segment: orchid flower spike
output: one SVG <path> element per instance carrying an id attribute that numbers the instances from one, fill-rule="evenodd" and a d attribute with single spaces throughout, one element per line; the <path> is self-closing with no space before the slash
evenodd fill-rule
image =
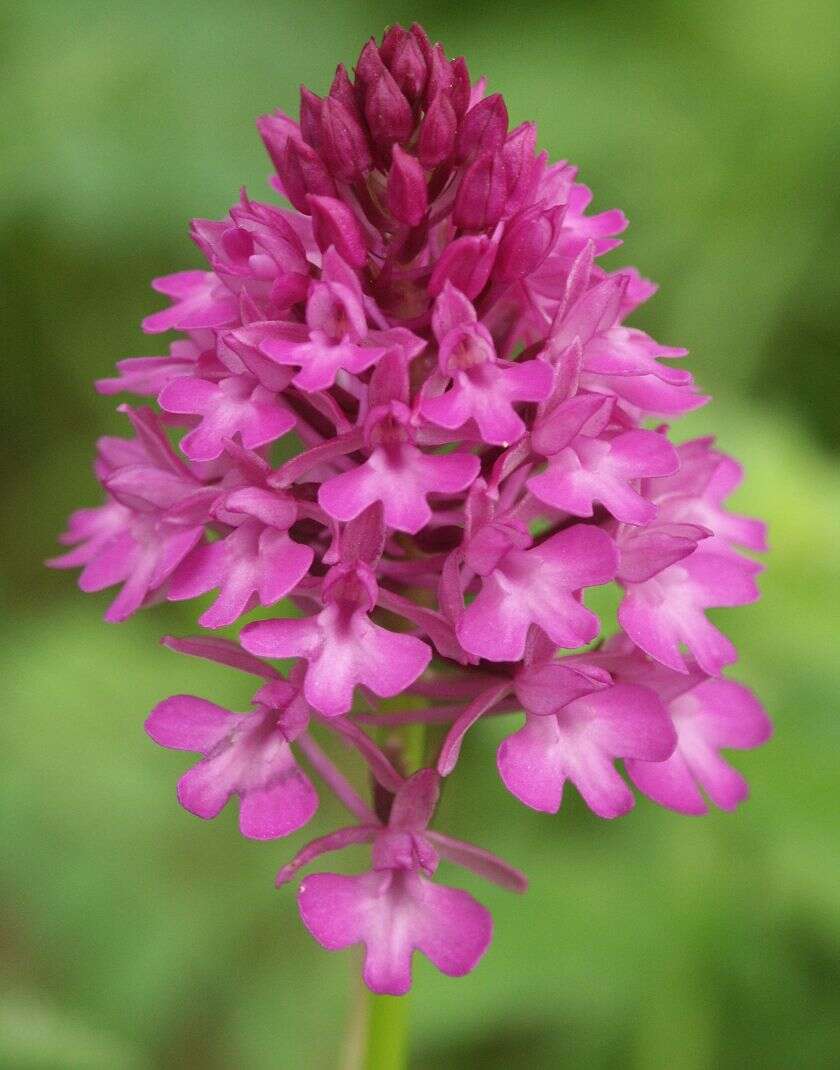
<path id="1" fill-rule="evenodd" d="M 142 320 L 145 333 L 178 332 L 155 355 L 127 357 L 97 390 L 146 398 L 142 408 L 121 405 L 129 436 L 100 438 L 94 468 L 104 499 L 72 514 L 54 568 L 79 568 L 82 591 L 116 590 L 105 618 L 121 622 L 151 603 L 199 599 L 200 636 L 164 640 L 167 647 L 253 676 L 249 712 L 235 712 L 193 694 L 165 697 L 145 721 L 152 741 L 199 756 L 178 782 L 177 798 L 187 812 L 207 820 L 237 799 L 241 835 L 260 840 L 289 836 L 315 819 L 319 797 L 335 796 L 353 817 L 350 825 L 320 833 L 279 871 L 280 886 L 323 854 L 357 843 L 370 846 L 370 868 L 355 875 L 313 872 L 300 883 L 297 901 L 305 928 L 328 950 L 364 945 L 364 983 L 378 993 L 407 993 L 415 950 L 453 977 L 473 970 L 491 941 L 491 914 L 469 894 L 436 880 L 441 858 L 518 893 L 527 884 L 519 870 L 485 850 L 431 826 L 443 778 L 458 775 L 460 755 L 488 717 L 513 716 L 496 754 L 496 771 L 515 804 L 554 815 L 572 789 L 600 819 L 629 813 L 639 792 L 658 805 L 692 816 L 744 802 L 748 785 L 723 752 L 756 747 L 770 737 L 770 722 L 753 693 L 722 674 L 738 652 L 706 611 L 755 601 L 765 526 L 726 508 L 744 473 L 710 438 L 676 441 L 665 423 L 708 402 L 680 361 L 687 351 L 658 342 L 627 320 L 657 289 L 634 269 L 606 270 L 599 259 L 618 246 L 627 221 L 617 209 L 590 214 L 591 193 L 570 163 L 550 163 L 531 122 L 511 130 L 505 102 L 415 25 L 366 42 L 351 75 L 342 65 L 323 96 L 303 88 L 298 120 L 277 111 L 257 120 L 279 204 L 254 200 L 244 191 L 222 220 L 195 219 L 190 232 L 205 265 L 152 281 L 169 304 Z M 614 583 L 618 619 L 598 619 L 590 591 Z M 345 743 L 334 760 L 323 743 L 329 735 Z M 237 627 L 238 642 L 216 631 Z"/>

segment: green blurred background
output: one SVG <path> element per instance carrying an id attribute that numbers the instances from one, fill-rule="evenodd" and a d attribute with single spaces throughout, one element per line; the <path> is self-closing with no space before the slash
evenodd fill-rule
<path id="1" fill-rule="evenodd" d="M 272 889 L 273 872 L 303 839 L 265 845 L 241 840 L 232 810 L 205 824 L 177 808 L 173 786 L 187 756 L 158 751 L 141 731 L 146 710 L 170 692 L 192 691 L 241 708 L 250 690 L 234 673 L 173 656 L 155 643 L 163 631 L 190 632 L 195 607 L 165 605 L 115 628 L 100 621 L 108 597 L 82 597 L 70 576 L 41 568 L 68 511 L 97 499 L 88 465 L 95 436 L 124 429 L 90 384 L 121 356 L 159 352 L 136 324 L 160 302 L 146 287 L 151 276 L 198 265 L 185 228 L 191 215 L 221 217 L 243 183 L 262 197 L 268 168 L 252 120 L 275 106 L 293 110 L 299 81 L 324 92 L 337 61 L 352 62 L 363 40 L 389 22 L 416 19 L 506 95 L 513 120 L 537 119 L 543 147 L 579 163 L 600 209 L 620 205 L 632 219 L 626 245 L 612 263 L 633 263 L 664 286 L 638 322 L 664 341 L 691 347 L 693 369 L 716 403 L 685 421 L 678 437 L 710 432 L 746 462 L 748 479 L 735 504 L 770 519 L 773 550 L 759 605 L 718 615 L 743 652 L 733 674 L 759 691 L 777 724 L 773 744 L 735 760 L 752 781 L 753 799 L 737 813 L 689 820 L 643 801 L 621 822 L 602 823 L 570 796 L 556 819 L 527 812 L 505 793 L 492 772 L 499 724 L 476 730 L 444 802 L 446 827 L 497 849 L 529 872 L 533 886 L 525 900 L 464 880 L 495 912 L 495 944 L 472 977 L 453 982 L 418 960 L 412 1008 L 414 1067 L 603 1067 L 680 1070 L 727 1067 L 829 1067 L 840 1062 L 840 858 L 837 836 L 839 554 L 837 247 L 840 71 L 837 4 L 755 0 L 727 3 L 536 3 L 527 10 L 501 0 L 401 3 L 46 2 L 0 4 L 0 201 L 8 451 L 3 563 L 10 598 L 0 626 L 8 692 L 0 748 L 0 944 L 0 1067 L 51 1069 L 332 1067 L 353 1001 L 352 956 L 325 954 L 301 931 L 291 892 Z M 317 829 L 339 817 L 327 801 Z"/>

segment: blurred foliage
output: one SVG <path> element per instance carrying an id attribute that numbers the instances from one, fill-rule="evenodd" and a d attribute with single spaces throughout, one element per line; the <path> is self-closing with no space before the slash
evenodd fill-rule
<path id="1" fill-rule="evenodd" d="M 68 511 L 96 500 L 88 466 L 96 434 L 121 430 L 119 417 L 89 387 L 119 356 L 157 351 L 135 325 L 158 302 L 146 289 L 148 277 L 198 264 L 185 232 L 190 215 L 221 216 L 243 183 L 261 196 L 267 170 L 252 119 L 275 105 L 292 110 L 300 80 L 323 91 L 338 60 L 351 63 L 363 39 L 392 20 L 416 18 L 507 95 L 513 120 L 537 119 L 544 147 L 578 162 L 600 209 L 619 204 L 632 219 L 627 248 L 615 255 L 665 283 L 639 322 L 665 341 L 690 345 L 693 369 L 716 403 L 686 421 L 684 435 L 713 432 L 747 463 L 748 481 L 736 505 L 770 518 L 773 549 L 761 604 L 719 616 L 743 652 L 733 675 L 759 690 L 778 726 L 771 746 L 736 759 L 752 781 L 753 799 L 737 813 L 691 820 L 643 801 L 619 823 L 600 822 L 570 795 L 556 819 L 527 812 L 505 793 L 492 773 L 499 722 L 476 731 L 465 748 L 464 773 L 446 788 L 444 823 L 526 867 L 533 885 L 525 901 L 466 879 L 497 918 L 495 944 L 472 977 L 451 982 L 418 960 L 412 1010 L 415 1067 L 633 1067 L 641 1070 L 836 1066 L 840 1044 L 840 854 L 837 850 L 837 606 L 840 602 L 836 255 L 840 14 L 835 0 L 533 4 L 528 11 L 499 0 L 386 4 L 166 2 L 11 1 L 0 6 L 0 202 L 8 451 L 3 563 L 10 607 L 1 622 L 4 678 L 12 680 L 0 751 L 0 943 L 0 1066 L 25 1069 L 333 1067 L 354 997 L 349 954 L 331 957 L 312 944 L 297 921 L 292 891 L 275 892 L 271 874 L 303 838 L 267 845 L 242 841 L 232 813 L 205 825 L 176 807 L 173 786 L 186 757 L 157 751 L 141 731 L 143 715 L 161 696 L 190 690 L 241 707 L 249 691 L 231 672 L 176 657 L 156 646 L 160 633 L 192 629 L 191 607 L 165 605 L 115 629 L 98 620 L 107 597 L 83 598 L 68 577 L 41 568 Z M 339 816 L 326 801 L 319 828 Z"/>

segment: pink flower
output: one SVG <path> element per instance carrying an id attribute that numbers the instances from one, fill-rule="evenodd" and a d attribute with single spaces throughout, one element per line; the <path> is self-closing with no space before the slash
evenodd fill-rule
<path id="1" fill-rule="evenodd" d="M 696 663 L 691 663 L 684 674 L 674 672 L 646 656 L 625 637 L 615 636 L 592 660 L 612 673 L 616 680 L 643 685 L 657 693 L 665 705 L 677 735 L 677 743 L 672 755 L 664 761 L 628 760 L 626 764 L 628 775 L 641 792 L 665 807 L 687 814 L 702 814 L 708 811 L 701 789 L 714 804 L 724 809 L 733 809 L 747 798 L 748 786 L 743 776 L 726 763 L 719 752 L 724 748 L 748 749 L 758 746 L 770 738 L 772 726 L 759 702 L 747 688 L 733 681 L 708 678 Z"/>
<path id="2" fill-rule="evenodd" d="M 640 647 L 665 665 L 680 672 L 686 671 L 686 663 L 679 645 L 684 643 L 707 674 L 715 675 L 738 658 L 735 646 L 705 616 L 706 608 L 743 605 L 755 601 L 759 596 L 752 570 L 730 556 L 704 551 L 702 544 L 691 555 L 640 583 L 627 583 L 625 596 L 619 609 L 619 622 L 629 637 Z"/>
<path id="3" fill-rule="evenodd" d="M 185 809 L 205 819 L 215 818 L 233 794 L 240 797 L 240 829 L 243 836 L 254 839 L 269 839 L 287 835 L 306 825 L 317 809 L 317 796 L 308 778 L 298 769 L 289 744 L 304 731 L 309 717 L 294 688 L 279 679 L 265 684 L 254 696 L 255 712 L 251 714 L 233 713 L 207 701 L 190 695 L 176 695 L 156 705 L 146 722 L 146 730 L 153 740 L 164 747 L 199 752 L 205 757 L 182 777 L 178 785 L 178 800 Z"/>
<path id="4" fill-rule="evenodd" d="M 304 690 L 307 701 L 324 716 L 341 716 L 351 708 L 354 687 L 362 684 L 381 697 L 390 697 L 401 692 L 417 679 L 429 663 L 431 651 L 427 644 L 413 636 L 391 632 L 371 622 L 369 612 L 376 603 L 378 590 L 370 567 L 360 563 L 334 567 L 322 583 L 321 598 L 324 607 L 316 616 L 298 620 L 275 620 L 254 622 L 243 629 L 241 638 L 244 648 L 254 654 L 273 658 L 300 657 L 307 661 Z"/>
<path id="5" fill-rule="evenodd" d="M 213 460 L 222 453 L 225 439 L 240 435 L 243 446 L 253 449 L 272 442 L 286 434 L 295 426 L 295 416 L 267 390 L 248 375 L 224 378 L 216 383 L 192 377 L 174 379 L 165 385 L 158 398 L 163 411 L 175 414 L 193 414 L 202 417 L 198 426 L 183 438 L 181 446 L 185 454 L 193 461 Z"/>
<path id="6" fill-rule="evenodd" d="M 716 806 L 730 811 L 747 798 L 749 791 L 745 778 L 726 763 L 719 753 L 722 748 L 748 749 L 761 745 L 773 734 L 770 722 L 759 703 L 748 689 L 731 680 L 704 679 L 700 684 L 671 701 L 667 708 L 677 734 L 677 745 L 672 756 L 661 763 L 635 759 L 627 762 L 627 771 L 634 784 L 646 795 L 662 805 L 679 812 L 693 814 L 706 813 L 707 807 L 700 793 L 701 788 Z"/>
<path id="7" fill-rule="evenodd" d="M 84 566 L 78 583 L 83 591 L 94 592 L 122 583 L 122 589 L 106 613 L 107 621 L 123 621 L 160 590 L 178 565 L 202 536 L 203 525 L 170 518 L 171 507 L 199 492 L 201 485 L 171 451 L 156 419 L 148 412 L 124 408 L 138 435 L 133 441 L 100 439 L 99 473 L 111 499 L 103 506 L 74 513 L 63 541 L 76 545 L 76 549 L 49 562 L 55 567 Z"/>
<path id="8" fill-rule="evenodd" d="M 595 638 L 598 628 L 598 618 L 582 604 L 579 595 L 583 588 L 608 582 L 616 573 L 617 556 L 612 540 L 599 528 L 576 524 L 531 549 L 518 548 L 512 542 L 483 580 L 480 592 L 464 611 L 457 629 L 460 641 L 469 652 L 494 661 L 516 661 L 522 658 L 528 629 L 533 623 L 542 628 L 555 644 L 569 648 L 581 646 Z"/>
<path id="9" fill-rule="evenodd" d="M 480 462 L 476 456 L 463 453 L 436 455 L 424 453 L 414 445 L 408 408 L 399 401 L 371 410 L 366 423 L 366 436 L 371 448 L 368 460 L 360 467 L 346 471 L 325 481 L 319 489 L 319 502 L 335 520 L 350 521 L 377 500 L 384 505 L 384 521 L 391 528 L 416 535 L 433 516 L 426 497 L 431 493 L 453 495 L 465 491 L 479 474 Z"/>
<path id="10" fill-rule="evenodd" d="M 568 669 L 560 662 L 552 662 L 538 670 L 546 679 L 534 680 L 535 672 L 526 672 L 517 683 L 517 694 L 526 711 L 526 724 L 499 746 L 497 761 L 500 775 L 508 790 L 532 809 L 555 813 L 560 807 L 565 781 L 572 781 L 592 811 L 602 818 L 614 818 L 627 812 L 635 803 L 631 792 L 614 767 L 615 758 L 636 759 L 654 764 L 665 761 L 673 753 L 677 737 L 664 707 L 654 691 L 635 684 L 610 684 L 597 675 L 586 677 L 584 663 Z"/>
<path id="11" fill-rule="evenodd" d="M 490 332 L 478 321 L 473 306 L 463 294 L 448 282 L 436 301 L 433 319 L 434 332 L 439 344 L 438 362 L 441 376 L 451 380 L 451 387 L 444 393 L 424 398 L 421 409 L 423 415 L 436 425 L 452 430 L 460 428 L 471 418 L 475 421 L 484 440 L 493 444 L 506 445 L 519 439 L 525 431 L 525 425 L 512 406 L 515 402 L 544 400 L 551 390 L 552 378 L 550 367 L 538 361 L 515 363 L 498 360 Z"/>
<path id="12" fill-rule="evenodd" d="M 228 495 L 224 502 L 224 513 L 229 520 L 241 512 L 241 521 L 224 538 L 197 546 L 179 566 L 170 582 L 167 596 L 171 601 L 193 598 L 215 588 L 221 589 L 217 600 L 198 620 L 204 627 L 214 628 L 231 624 L 252 607 L 255 601 L 264 606 L 273 605 L 288 594 L 308 573 L 314 554 L 311 548 L 298 543 L 289 537 L 288 530 L 298 517 L 294 502 L 279 494 L 257 488 L 243 488 Z"/>
<path id="13" fill-rule="evenodd" d="M 492 922 L 489 912 L 466 892 L 432 883 L 428 878 L 434 874 L 440 854 L 477 871 L 484 876 L 520 892 L 526 887 L 523 876 L 487 853 L 427 830 L 438 796 L 438 780 L 431 769 L 423 769 L 406 781 L 393 800 L 387 824 L 343 830 L 311 845 L 278 875 L 278 884 L 290 879 L 297 869 L 324 852 L 359 842 L 373 842 L 373 865 L 371 871 L 354 877 L 322 872 L 306 877 L 300 886 L 298 899 L 301 916 L 312 935 L 328 950 L 339 950 L 360 943 L 365 946 L 364 981 L 374 992 L 402 996 L 411 986 L 411 955 L 418 949 L 448 976 L 462 976 L 473 969 L 491 942 Z"/>
<path id="14" fill-rule="evenodd" d="M 593 516 L 593 502 L 600 502 L 617 520 L 640 525 L 650 523 L 656 515 L 656 506 L 644 498 L 632 485 L 634 480 L 646 477 L 668 475 L 676 471 L 678 460 L 674 447 L 662 436 L 650 431 L 636 430 L 623 432 L 612 437 L 592 438 L 580 436 L 558 453 L 550 457 L 547 471 L 529 480 L 528 487 L 540 501 L 578 516 Z"/>
<path id="15" fill-rule="evenodd" d="M 149 333 L 158 333 L 172 329 L 191 330 L 202 328 L 215 328 L 236 322 L 239 312 L 237 299 L 218 279 L 213 272 L 186 271 L 153 280 L 153 287 L 159 292 L 174 298 L 175 302 L 170 308 L 146 317 L 143 322 L 143 329 Z"/>

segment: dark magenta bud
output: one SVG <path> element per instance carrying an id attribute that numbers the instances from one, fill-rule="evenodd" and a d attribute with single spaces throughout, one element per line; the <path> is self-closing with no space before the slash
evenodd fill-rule
<path id="1" fill-rule="evenodd" d="M 428 60 L 428 76 L 426 90 L 426 101 L 427 107 L 439 93 L 448 93 L 452 90 L 453 78 L 452 66 L 446 57 L 441 44 L 436 44 L 431 50 Z"/>
<path id="2" fill-rule="evenodd" d="M 452 105 L 459 118 L 466 114 L 469 105 L 471 86 L 469 72 L 464 57 L 459 57 L 451 61 L 451 75 L 452 79 L 450 90 Z"/>
<path id="3" fill-rule="evenodd" d="M 501 151 L 504 160 L 507 179 L 508 199 L 507 209 L 509 213 L 515 211 L 529 200 L 529 196 L 532 191 L 533 178 L 537 173 L 537 162 L 535 158 L 536 128 L 533 123 L 524 123 L 513 131 L 506 139 Z"/>
<path id="4" fill-rule="evenodd" d="M 452 219 L 456 226 L 472 230 L 486 229 L 495 225 L 502 216 L 507 198 L 507 184 L 503 157 L 500 151 L 481 153 L 469 166 L 463 175 L 456 196 Z"/>
<path id="5" fill-rule="evenodd" d="M 432 49 L 431 43 L 425 30 L 419 24 L 415 22 L 411 26 L 409 31 L 417 43 L 424 60 L 428 66 Z"/>
<path id="6" fill-rule="evenodd" d="M 561 206 L 544 211 L 538 208 L 523 213 L 507 225 L 500 244 L 495 264 L 495 274 L 501 281 L 512 281 L 525 276 L 536 270 L 549 254 L 557 241 L 565 209 Z"/>
<path id="7" fill-rule="evenodd" d="M 459 133 L 457 151 L 458 158 L 462 160 L 481 152 L 492 152 L 501 147 L 505 141 L 508 125 L 508 113 L 501 94 L 494 94 L 480 101 L 465 114 Z"/>
<path id="8" fill-rule="evenodd" d="M 385 148 L 389 148 L 393 143 L 406 141 L 412 132 L 414 121 L 410 105 L 388 70 L 384 68 L 375 80 L 367 86 L 365 98 L 365 115 L 371 135 L 376 143 Z"/>
<path id="9" fill-rule="evenodd" d="M 317 151 L 321 148 L 321 118 L 322 99 L 302 84 L 300 90 L 300 130 L 304 141 Z"/>
<path id="10" fill-rule="evenodd" d="M 416 100 L 421 96 L 426 84 L 428 72 L 427 64 L 419 43 L 414 34 L 406 33 L 397 46 L 391 59 L 386 61 L 397 85 L 409 100 Z"/>
<path id="11" fill-rule="evenodd" d="M 308 215 L 310 211 L 307 196 L 311 194 L 330 197 L 335 196 L 336 191 L 333 179 L 320 157 L 308 144 L 289 137 L 277 171 L 287 197 L 297 210 Z"/>
<path id="12" fill-rule="evenodd" d="M 321 155 L 332 173 L 342 180 L 351 181 L 371 168 L 372 161 L 365 133 L 354 114 L 338 99 L 327 97 L 321 104 Z"/>
<path id="13" fill-rule="evenodd" d="M 464 236 L 449 244 L 444 250 L 433 271 L 428 284 L 428 291 L 431 296 L 436 296 L 441 292 L 447 280 L 471 300 L 477 297 L 488 281 L 494 262 L 497 246 L 487 236 Z"/>
<path id="14" fill-rule="evenodd" d="M 427 189 L 424 171 L 416 158 L 395 145 L 393 149 L 392 162 L 388 180 L 387 195 L 388 208 L 394 218 L 410 226 L 416 226 L 423 218 L 427 209 Z"/>
<path id="15" fill-rule="evenodd" d="M 359 56 L 355 70 L 356 76 L 356 86 L 363 91 L 373 83 L 385 69 L 385 67 L 374 38 L 370 38 L 363 48 Z"/>
<path id="16" fill-rule="evenodd" d="M 324 252 L 332 245 L 343 259 L 353 267 L 362 267 L 366 261 L 366 246 L 362 231 L 351 209 L 343 202 L 331 196 L 310 196 L 308 200 L 312 217 L 314 234 L 320 249 Z"/>
<path id="17" fill-rule="evenodd" d="M 423 167 L 432 168 L 449 158 L 453 150 L 457 134 L 457 119 L 447 92 L 440 91 L 430 105 L 424 117 L 420 128 L 418 144 L 418 155 Z"/>
<path id="18" fill-rule="evenodd" d="M 279 111 L 272 114 L 260 116 L 256 124 L 261 138 L 276 170 L 279 174 L 287 142 L 291 138 L 300 139 L 300 130 L 297 123 Z"/>
<path id="19" fill-rule="evenodd" d="M 397 51 L 408 34 L 404 27 L 399 24 L 394 24 L 385 31 L 383 35 L 382 42 L 378 49 L 379 55 L 383 62 L 390 67 L 392 61 Z"/>
<path id="20" fill-rule="evenodd" d="M 469 75 L 464 59 L 460 57 L 450 62 L 446 57 L 441 45 L 437 44 L 431 49 L 428 60 L 428 79 L 426 89 L 427 106 L 439 92 L 445 92 L 449 97 L 456 115 L 460 119 L 467 112 L 471 90 Z"/>
<path id="21" fill-rule="evenodd" d="M 339 64 L 337 68 L 329 92 L 329 97 L 338 100 L 353 114 L 358 118 L 358 103 L 353 85 L 343 64 Z"/>

